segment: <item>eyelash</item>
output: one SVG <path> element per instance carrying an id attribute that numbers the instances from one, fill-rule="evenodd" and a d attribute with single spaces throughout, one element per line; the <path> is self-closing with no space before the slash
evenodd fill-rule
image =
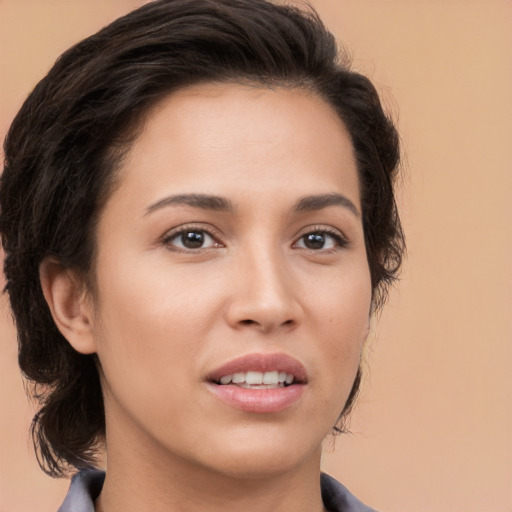
<path id="1" fill-rule="evenodd" d="M 189 225 L 187 226 L 181 226 L 172 230 L 162 237 L 162 244 L 172 250 L 186 253 L 202 251 L 225 246 L 220 240 L 219 234 L 214 230 L 201 225 Z M 334 252 L 349 245 L 349 240 L 342 234 L 338 230 L 330 229 L 324 226 L 311 226 L 302 234 L 301 234 L 293 244 L 294 247 L 308 235 L 322 235 L 331 238 L 334 242 L 335 247 L 329 248 L 312 249 L 307 247 L 296 247 L 299 249 L 309 251 L 316 253 Z M 172 242 L 187 233 L 200 233 L 205 234 L 211 238 L 214 244 L 210 247 L 200 247 L 196 248 L 176 247 Z"/>
<path id="2" fill-rule="evenodd" d="M 172 230 L 164 235 L 162 239 L 162 244 L 172 250 L 186 253 L 219 247 L 223 246 L 222 242 L 218 242 L 220 237 L 218 233 L 212 229 L 209 229 L 203 225 L 200 226 L 196 225 L 188 225 L 186 226 L 181 226 Z M 213 247 L 200 247 L 196 249 L 192 248 L 183 248 L 174 246 L 172 242 L 187 233 L 202 233 L 207 235 L 212 239 L 214 243 Z"/>
<path id="3" fill-rule="evenodd" d="M 314 234 L 317 235 L 321 235 L 329 237 L 333 239 L 335 247 L 330 248 L 312 249 L 305 247 L 300 249 L 308 250 L 316 253 L 316 252 L 320 253 L 333 252 L 346 247 L 349 245 L 349 240 L 341 233 L 337 230 L 323 226 L 309 226 L 306 230 L 297 240 L 293 245 L 297 245 L 299 241 L 304 240 L 306 236 Z"/>

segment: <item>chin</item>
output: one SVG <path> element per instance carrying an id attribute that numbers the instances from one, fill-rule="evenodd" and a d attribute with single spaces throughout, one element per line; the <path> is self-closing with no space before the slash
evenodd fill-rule
<path id="1" fill-rule="evenodd" d="M 268 456 L 248 457 L 227 460 L 221 467 L 218 460 L 216 468 L 218 472 L 231 479 L 250 481 L 270 479 L 274 479 L 292 472 L 304 464 L 304 459 L 301 457 L 292 457 L 285 454 L 268 454 Z"/>
<path id="2" fill-rule="evenodd" d="M 303 431 L 296 433 L 277 428 L 269 428 L 262 432 L 261 428 L 247 428 L 234 434 L 228 435 L 229 439 L 218 439 L 216 443 L 211 439 L 207 456 L 211 467 L 228 477 L 245 480 L 265 479 L 271 477 L 276 477 L 291 472 L 309 461 L 315 461 L 319 466 L 323 436 L 318 436 L 318 439 L 304 438 L 309 433 Z"/>

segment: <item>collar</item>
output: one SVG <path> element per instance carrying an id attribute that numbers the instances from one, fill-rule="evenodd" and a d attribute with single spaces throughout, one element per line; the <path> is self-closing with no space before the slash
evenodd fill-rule
<path id="1" fill-rule="evenodd" d="M 97 470 L 84 470 L 73 476 L 68 493 L 58 512 L 94 512 L 94 502 L 101 492 L 105 478 L 105 472 Z M 330 512 L 376 512 L 375 510 L 368 507 L 361 502 L 346 489 L 343 485 L 333 478 L 323 472 L 321 475 L 321 489 L 323 502 L 326 509 Z"/>

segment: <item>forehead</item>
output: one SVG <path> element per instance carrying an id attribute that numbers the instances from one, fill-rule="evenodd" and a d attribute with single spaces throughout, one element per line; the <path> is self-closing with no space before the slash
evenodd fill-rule
<path id="1" fill-rule="evenodd" d="M 307 195 L 314 192 L 349 191 L 355 204 L 359 199 L 357 172 L 350 137 L 343 123 L 333 108 L 317 95 L 304 89 L 277 88 L 232 84 L 203 84 L 186 88 L 173 93 L 157 104 L 146 116 L 144 127 L 130 149 L 121 170 L 121 189 L 130 188 L 147 201 L 154 200 L 160 191 L 177 194 L 196 192 L 227 195 L 245 192 L 251 195 L 258 190 L 272 189 L 275 193 L 296 191 L 296 195 Z"/>

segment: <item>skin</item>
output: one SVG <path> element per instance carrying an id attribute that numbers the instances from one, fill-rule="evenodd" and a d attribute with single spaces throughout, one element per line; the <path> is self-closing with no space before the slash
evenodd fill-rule
<path id="1" fill-rule="evenodd" d="M 109 512 L 138 510 L 201 511 L 208 502 L 208 511 L 323 511 L 319 485 L 321 443 L 335 423 L 350 392 L 368 331 L 371 289 L 361 218 L 358 180 L 352 145 L 345 127 L 331 107 L 314 94 L 303 90 L 227 84 L 203 84 L 176 92 L 154 107 L 122 166 L 119 185 L 102 211 L 97 231 L 96 294 L 86 293 L 73 275 L 49 259 L 41 268 L 42 286 L 59 328 L 78 352 L 98 354 L 106 411 L 108 473 L 96 510 Z M 226 404 L 209 391 L 205 379 L 209 372 L 242 355 L 284 353 L 300 361 L 309 376 L 300 400 L 278 413 L 249 413 Z M 168 200 L 184 193 L 220 196 L 231 203 L 232 210 L 216 210 Z M 306 196 L 337 194 L 348 200 L 297 211 L 297 203 Z M 203 237 L 204 246 L 187 249 L 179 233 L 184 229 Z M 312 232 L 320 236 L 313 248 L 304 236 Z"/>

